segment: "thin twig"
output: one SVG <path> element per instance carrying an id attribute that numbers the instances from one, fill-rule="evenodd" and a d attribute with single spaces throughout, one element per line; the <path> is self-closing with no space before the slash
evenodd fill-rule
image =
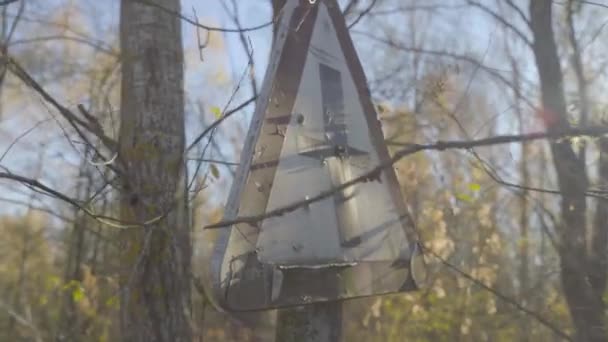
<path id="1" fill-rule="evenodd" d="M 363 10 L 352 23 L 348 25 L 348 29 L 350 29 L 360 22 L 361 19 L 363 19 L 363 17 L 370 13 L 370 12 L 376 4 L 378 0 L 373 0 L 368 6 L 368 7 Z"/>
<path id="2" fill-rule="evenodd" d="M 236 166 L 241 165 L 237 162 L 230 162 L 216 159 L 198 158 L 188 158 L 189 161 L 193 161 L 202 162 L 212 163 L 220 165 L 232 166 Z"/>
<path id="3" fill-rule="evenodd" d="M 0 2 L 0 6 L 5 6 L 18 1 L 20 0 L 3 0 L 1 1 Z"/>
<path id="4" fill-rule="evenodd" d="M 223 109 L 222 108 L 220 119 L 225 118 L 225 114 L 228 108 L 236 96 L 247 73 L 248 67 L 252 66 L 251 65 L 252 61 L 251 58 L 246 69 L 244 69 L 243 72 Z M 210 136 L 207 143 L 204 147 L 200 158 L 204 158 L 207 150 L 213 139 L 215 133 L 220 120 L 219 119 L 214 122 L 218 125 L 210 125 L 195 141 L 192 146 L 199 141 L 210 131 Z M 196 167 L 191 180 L 187 186 L 188 190 L 193 185 L 198 176 L 198 174 L 202 165 L 202 162 L 199 162 Z M 188 152 L 189 148 L 185 151 Z M 212 129 L 211 126 L 215 126 Z"/>
<path id="5" fill-rule="evenodd" d="M 30 329 L 35 336 L 36 341 L 39 342 L 43 341 L 41 335 L 40 331 L 32 322 L 16 312 L 2 301 L 0 301 L 0 308 L 3 308 L 5 312 L 19 323 L 24 326 Z"/>
<path id="6" fill-rule="evenodd" d="M 233 109 L 227 111 L 218 119 L 209 126 L 200 134 L 194 140 L 191 144 L 187 147 L 186 152 L 188 152 L 194 148 L 209 132 L 221 124 L 221 123 L 232 115 L 236 113 L 255 101 L 256 100 L 255 96 L 250 98 Z"/>
<path id="7" fill-rule="evenodd" d="M 484 65 L 478 59 L 468 55 L 453 52 L 437 50 L 427 49 L 409 46 L 400 43 L 391 38 L 392 39 L 377 36 L 365 31 L 352 30 L 351 33 L 361 35 L 372 40 L 386 45 L 394 49 L 402 51 L 427 55 L 442 57 L 464 62 L 480 68 L 482 70 L 489 75 L 495 78 L 503 84 L 512 89 L 514 88 L 513 83 L 500 73 L 509 73 L 509 70 L 502 70 Z M 530 100 L 523 98 L 524 103 L 532 108 L 535 108 L 533 103 Z"/>
<path id="8" fill-rule="evenodd" d="M 225 32 L 230 33 L 234 33 L 255 31 L 261 29 L 271 26 L 273 23 L 273 21 L 268 22 L 258 25 L 250 27 L 242 28 L 227 28 L 215 27 L 198 23 L 197 21 L 187 17 L 179 12 L 170 9 L 156 3 L 144 0 L 132 0 L 135 2 L 162 10 L 162 11 L 175 16 L 192 25 L 209 31 Z"/>
<path id="9" fill-rule="evenodd" d="M 84 121 L 77 116 L 70 110 L 62 105 L 54 98 L 11 56 L 5 54 L 1 57 L 12 73 L 23 81 L 28 86 L 37 92 L 46 101 L 58 110 L 60 114 L 64 117 L 77 132 L 81 138 L 90 145 L 95 151 L 97 155 L 101 155 L 92 144 L 88 143 L 88 140 L 81 130 L 82 127 L 94 135 L 111 151 L 117 151 L 117 143 L 105 134 L 99 125 L 93 125 Z"/>
<path id="10" fill-rule="evenodd" d="M 11 143 L 0 157 L 0 162 L 1 162 L 14 146 L 16 144 L 23 138 L 33 131 L 41 125 L 47 122 L 53 118 L 48 118 L 38 122 L 33 126 L 25 131 L 16 138 Z"/>
<path id="11" fill-rule="evenodd" d="M 531 27 L 531 23 L 529 19 L 520 7 L 516 5 L 513 1 L 514 0 L 506 0 L 507 5 L 513 9 L 519 16 L 528 26 L 529 27 Z"/>
<path id="12" fill-rule="evenodd" d="M 71 205 L 96 220 L 109 226 L 122 229 L 139 228 L 151 225 L 165 218 L 168 212 L 143 222 L 129 222 L 111 217 L 97 214 L 80 203 L 76 200 L 56 190 L 49 187 L 37 180 L 19 175 L 8 172 L 0 172 L 0 179 L 7 179 L 16 181 L 31 188 L 33 190 L 48 196 L 56 198 Z"/>
<path id="13" fill-rule="evenodd" d="M 568 341 L 573 341 L 572 337 L 571 337 L 560 329 L 554 324 L 539 314 L 525 307 L 513 299 L 494 288 L 487 285 L 448 261 L 430 249 L 424 246 L 421 246 L 424 251 L 438 260 L 445 266 L 478 286 L 491 293 L 496 297 L 505 302 L 513 306 L 518 310 L 532 317 L 540 323 L 551 330 L 558 336 Z"/>
<path id="14" fill-rule="evenodd" d="M 487 13 L 504 26 L 510 30 L 518 36 L 526 45 L 530 47 L 532 46 L 532 42 L 525 34 L 525 33 L 520 30 L 513 24 L 509 22 L 504 18 L 495 12 L 485 5 L 475 1 L 467 0 L 467 3 L 472 6 L 479 8 L 483 12 Z"/>
<path id="15" fill-rule="evenodd" d="M 255 66 L 253 52 L 253 46 L 249 37 L 245 35 L 245 31 L 239 31 L 239 38 L 242 47 L 248 57 L 249 73 L 250 82 L 252 90 L 252 95 L 257 98 L 258 95 L 258 86 L 255 77 Z M 239 18 L 238 7 L 236 0 L 231 0 L 233 11 L 231 16 L 234 23 L 238 29 L 242 30 L 242 25 Z M 225 2 L 222 2 L 223 7 L 227 14 L 230 14 L 230 11 L 228 7 Z"/>
<path id="16" fill-rule="evenodd" d="M 608 5 L 593 1 L 579 0 L 577 0 L 575 1 L 581 3 L 608 9 Z M 556 1 L 554 0 L 553 2 L 554 4 L 563 5 L 567 5 L 567 2 L 565 1 Z"/>

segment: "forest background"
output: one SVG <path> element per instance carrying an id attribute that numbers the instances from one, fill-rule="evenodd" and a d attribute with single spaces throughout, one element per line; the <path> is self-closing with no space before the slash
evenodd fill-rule
<path id="1" fill-rule="evenodd" d="M 343 323 L 345 341 L 551 341 L 558 339 L 602 342 L 608 333 L 605 313 L 608 246 L 608 143 L 602 134 L 560 134 L 581 128 L 601 129 L 608 121 L 608 103 L 603 97 L 608 69 L 608 4 L 602 1 L 444 0 L 344 0 L 340 3 L 363 65 L 391 153 L 412 145 L 451 141 L 464 142 L 455 149 L 433 148 L 403 157 L 394 166 L 426 248 L 431 282 L 420 292 L 345 301 Z M 124 236 L 114 217 L 120 216 L 120 191 L 112 165 L 119 151 L 96 152 L 109 142 L 119 140 L 124 91 L 121 87 L 120 1 L 70 0 L 22 0 L 1 2 L 0 15 L 0 204 L 0 341 L 114 341 L 120 333 L 120 269 Z M 205 255 L 214 241 L 197 238 L 204 225 L 218 222 L 238 161 L 272 46 L 273 8 L 271 1 L 245 0 L 183 0 L 177 10 L 162 12 L 181 23 L 179 42 L 184 48 L 184 118 L 189 212 L 192 235 L 192 273 L 205 267 Z M 274 313 L 233 319 L 211 307 L 195 275 L 191 280 L 192 336 L 205 341 L 241 341 L 268 340 L 274 333 Z M 105 136 L 94 130 L 83 135 L 66 116 L 66 111 L 100 126 Z M 480 138 L 510 136 L 510 143 L 500 140 L 476 144 Z M 176 1 L 136 0 L 143 6 Z M 531 139 L 530 134 L 548 131 L 551 136 Z"/>

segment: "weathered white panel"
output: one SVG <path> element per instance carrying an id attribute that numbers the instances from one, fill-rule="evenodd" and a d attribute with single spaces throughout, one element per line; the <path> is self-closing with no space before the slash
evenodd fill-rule
<path id="1" fill-rule="evenodd" d="M 369 171 L 379 163 L 379 158 L 372 144 L 369 131 L 359 97 L 326 6 L 321 4 L 314 29 L 309 52 L 291 120 L 285 133 L 285 138 L 267 206 L 268 211 L 311 197 Z M 386 182 L 376 182 L 361 183 L 347 190 L 341 196 L 346 198 L 340 203 L 340 194 L 285 215 L 268 219 L 263 222 L 257 243 L 259 260 L 266 263 L 291 266 L 316 266 L 326 264 L 356 263 L 366 261 L 390 261 L 403 257 L 400 253 L 410 251 L 401 222 L 386 186 Z M 340 72 L 347 146 L 353 151 L 341 159 L 332 154 L 326 127 L 329 121 L 324 116 L 320 69 L 320 64 Z M 312 154 L 315 150 L 319 151 L 324 149 L 330 152 Z"/>

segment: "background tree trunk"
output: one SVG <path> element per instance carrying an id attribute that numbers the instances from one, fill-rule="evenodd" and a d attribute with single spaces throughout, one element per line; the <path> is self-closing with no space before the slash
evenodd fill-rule
<path id="1" fill-rule="evenodd" d="M 289 309 L 279 310 L 277 318 L 277 323 L 276 342 L 336 342 L 341 341 L 342 331 L 342 302 L 328 302 L 308 305 Z"/>
<path id="2" fill-rule="evenodd" d="M 124 0 L 121 2 L 120 29 L 122 70 L 120 148 L 120 160 L 125 170 L 121 200 L 121 219 L 128 221 L 144 222 L 161 216 L 158 221 L 143 228 L 130 229 L 124 233 L 121 269 L 121 328 L 124 341 L 191 341 L 189 280 L 190 256 L 190 234 L 184 205 L 185 195 L 183 155 L 185 141 L 184 124 L 183 59 L 180 19 L 159 7 L 180 13 L 179 0 L 148 0 L 144 2 Z"/>
<path id="3" fill-rule="evenodd" d="M 575 153 L 570 142 L 563 140 L 551 143 L 551 148 L 560 188 L 562 193 L 561 210 L 562 223 L 558 229 L 560 236 L 560 246 L 559 250 L 562 286 L 579 341 L 608 341 L 608 335 L 606 331 L 603 296 L 605 281 L 596 281 L 606 277 L 597 277 L 597 274 L 605 274 L 606 270 L 597 268 L 593 258 L 592 248 L 588 248 L 589 239 L 587 239 L 588 230 L 586 218 L 586 193 L 588 186 L 586 168 L 583 162 Z M 530 21 L 534 37 L 533 50 L 540 79 L 544 115 L 550 118 L 547 129 L 555 131 L 569 129 L 563 85 L 563 77 L 552 25 L 552 0 L 530 0 Z"/>

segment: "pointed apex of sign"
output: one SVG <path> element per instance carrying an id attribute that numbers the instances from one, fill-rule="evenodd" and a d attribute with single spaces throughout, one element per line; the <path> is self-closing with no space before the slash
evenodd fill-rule
<path id="1" fill-rule="evenodd" d="M 413 224 L 401 195 L 400 188 L 392 168 L 386 168 L 373 180 L 337 190 L 345 183 L 367 173 L 389 158 L 381 128 L 370 97 L 363 71 L 341 12 L 335 0 L 291 0 L 284 6 L 266 76 L 225 213 L 226 221 L 244 216 L 263 217 L 256 223 L 237 224 L 218 233 L 210 274 L 212 292 L 219 306 L 234 311 L 261 309 L 410 290 L 414 290 L 424 268 L 418 252 Z"/>

